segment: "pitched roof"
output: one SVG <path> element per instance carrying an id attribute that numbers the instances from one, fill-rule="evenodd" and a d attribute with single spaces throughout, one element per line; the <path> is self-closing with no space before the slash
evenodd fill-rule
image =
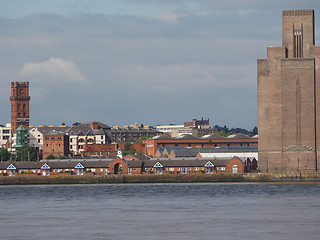
<path id="1" fill-rule="evenodd" d="M 174 154 L 175 157 L 196 157 L 199 152 L 199 149 L 191 148 L 190 149 L 174 150 L 172 150 L 170 154 Z"/>
<path id="2" fill-rule="evenodd" d="M 78 125 L 74 125 L 68 129 L 68 133 L 71 135 L 78 135 L 82 133 L 82 134 L 87 135 L 105 135 L 104 129 L 100 128 L 96 130 L 93 130 L 91 125 L 89 124 L 80 124 Z"/>
<path id="3" fill-rule="evenodd" d="M 152 138 L 151 139 L 155 140 L 159 140 L 164 139 L 165 140 L 172 139 L 172 138 L 165 134 L 161 134 L 163 135 L 159 135 Z"/>
<path id="4" fill-rule="evenodd" d="M 201 139 L 224 139 L 226 138 L 215 133 L 211 133 L 213 134 L 204 135 Z"/>
<path id="5" fill-rule="evenodd" d="M 237 133 L 230 135 L 226 138 L 239 139 L 247 139 L 251 138 L 247 135 L 240 133 Z"/>
<path id="6" fill-rule="evenodd" d="M 181 135 L 175 138 L 176 139 L 198 139 L 198 138 L 192 135 L 188 134 L 185 134 Z"/>
<path id="7" fill-rule="evenodd" d="M 160 152 L 161 156 L 165 150 L 166 150 L 168 154 L 170 154 L 172 150 L 182 150 L 186 148 L 181 146 L 176 146 L 172 147 L 168 146 L 169 147 L 161 147 L 157 150 Z"/>
<path id="8" fill-rule="evenodd" d="M 84 125 L 92 125 L 94 123 L 98 123 L 98 127 L 100 128 L 107 129 L 111 129 L 110 126 L 107 125 L 98 121 L 91 121 L 82 123 Z"/>
<path id="9" fill-rule="evenodd" d="M 185 158 L 179 159 L 175 159 L 177 158 L 171 159 L 155 159 L 155 158 L 148 161 L 144 161 L 144 167 L 152 167 L 158 162 L 160 162 L 163 167 L 204 167 L 209 160 L 213 165 L 221 167 L 225 167 L 231 160 L 234 157 L 224 157 L 226 158 L 220 157 L 222 158 L 197 158 L 183 159 Z M 241 159 L 238 158 L 241 162 L 242 163 Z"/>
<path id="10" fill-rule="evenodd" d="M 256 146 L 237 146 L 233 147 L 229 146 L 230 147 L 224 146 L 220 146 L 222 147 L 210 148 L 203 148 L 199 149 L 199 153 L 218 153 L 216 152 L 222 153 L 227 152 L 225 153 L 236 152 L 256 152 L 258 151 L 258 147 Z"/>
<path id="11" fill-rule="evenodd" d="M 37 130 L 43 134 L 48 134 L 53 131 L 56 131 L 64 133 L 69 132 L 67 131 L 71 128 L 69 127 L 51 127 L 45 126 L 43 127 L 37 127 Z"/>

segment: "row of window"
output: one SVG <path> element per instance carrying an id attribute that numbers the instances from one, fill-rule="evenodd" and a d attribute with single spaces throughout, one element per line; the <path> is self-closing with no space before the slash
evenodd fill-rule
<path id="1" fill-rule="evenodd" d="M 54 137 L 49 138 L 51 137 L 45 137 L 45 140 L 51 140 L 49 139 L 53 140 L 57 140 L 55 139 L 60 140 L 63 138 L 59 137 L 56 138 Z"/>

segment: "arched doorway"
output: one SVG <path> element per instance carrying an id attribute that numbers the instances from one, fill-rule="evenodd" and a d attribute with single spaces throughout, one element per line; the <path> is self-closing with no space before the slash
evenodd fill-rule
<path id="1" fill-rule="evenodd" d="M 116 163 L 114 166 L 114 174 L 118 174 L 119 170 L 119 163 Z"/>

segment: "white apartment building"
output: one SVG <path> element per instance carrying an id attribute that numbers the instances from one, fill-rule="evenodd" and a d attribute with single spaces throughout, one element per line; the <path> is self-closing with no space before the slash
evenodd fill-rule
<path id="1" fill-rule="evenodd" d="M 172 130 L 178 130 L 186 128 L 183 126 L 185 125 L 159 125 L 161 126 L 156 126 L 156 130 L 164 133 L 168 133 L 171 134 Z"/>
<path id="2" fill-rule="evenodd" d="M 8 123 L 4 126 L 0 125 L 0 148 L 6 144 L 9 139 L 10 142 L 11 138 L 11 125 L 12 124 Z"/>

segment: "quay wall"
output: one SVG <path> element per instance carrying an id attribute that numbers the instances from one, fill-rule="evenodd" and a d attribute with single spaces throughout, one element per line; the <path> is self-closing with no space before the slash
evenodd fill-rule
<path id="1" fill-rule="evenodd" d="M 217 182 L 246 182 L 269 183 L 314 183 L 320 182 L 320 172 L 293 172 L 291 173 L 261 173 L 225 175 L 221 174 L 217 175 L 203 174 L 193 174 L 185 175 L 181 174 L 173 175 L 110 175 L 93 176 L 91 175 L 81 176 L 68 175 L 66 176 L 16 176 L 12 177 L 6 176 L 0 176 L 0 185 L 18 185 L 41 184 L 100 184 L 137 183 L 182 183 Z"/>

